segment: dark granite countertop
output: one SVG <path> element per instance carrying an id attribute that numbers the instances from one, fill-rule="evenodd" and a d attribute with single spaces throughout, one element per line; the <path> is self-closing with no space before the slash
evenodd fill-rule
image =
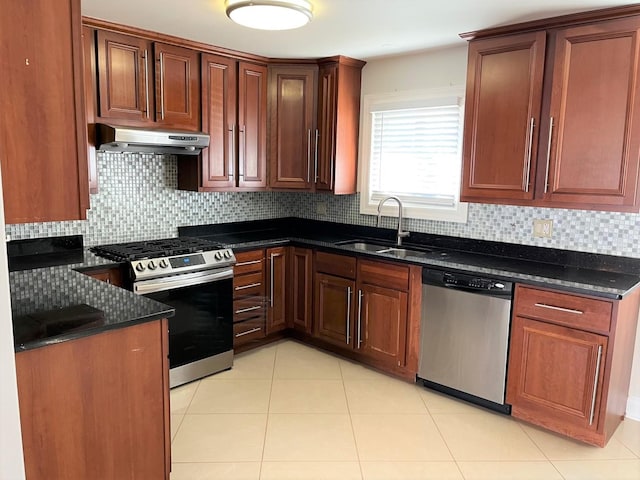
<path id="1" fill-rule="evenodd" d="M 42 262 L 38 263 L 36 256 L 27 256 L 19 262 L 15 262 L 9 276 L 10 283 L 15 352 L 37 348 L 136 324 L 172 316 L 174 312 L 172 308 L 155 301 L 90 277 L 80 272 L 117 264 L 97 256 L 85 249 L 74 248 L 64 252 L 52 252 L 42 255 Z"/>
<path id="2" fill-rule="evenodd" d="M 402 243 L 406 248 L 427 249 L 431 251 L 428 255 L 416 256 L 409 254 L 402 259 L 391 253 L 362 252 L 351 245 L 340 245 L 346 241 L 359 239 L 392 244 L 396 231 L 299 219 L 277 219 L 273 220 L 178 228 L 180 235 L 197 236 L 222 243 L 238 251 L 291 244 L 334 251 L 340 253 L 421 265 L 427 267 L 470 273 L 497 279 L 559 289 L 570 292 L 619 300 L 640 285 L 640 259 L 586 253 L 553 249 L 414 233 Z"/>

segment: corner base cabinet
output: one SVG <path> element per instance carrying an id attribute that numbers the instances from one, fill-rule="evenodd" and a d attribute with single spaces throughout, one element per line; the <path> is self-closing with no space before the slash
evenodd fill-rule
<path id="1" fill-rule="evenodd" d="M 515 294 L 507 388 L 507 402 L 511 404 L 513 416 L 584 442 L 603 447 L 624 417 L 628 394 L 640 296 L 638 291 L 621 300 L 602 299 L 518 285 Z"/>
<path id="2" fill-rule="evenodd" d="M 162 319 L 16 353 L 16 369 L 26 476 L 30 479 L 58 479 L 75 480 L 98 479 L 169 479 L 170 465 L 170 445 L 168 359 L 168 322 Z"/>

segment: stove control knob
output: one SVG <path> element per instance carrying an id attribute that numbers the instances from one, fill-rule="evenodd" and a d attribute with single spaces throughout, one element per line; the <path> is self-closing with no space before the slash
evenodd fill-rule
<path id="1" fill-rule="evenodd" d="M 150 262 L 149 260 L 147 267 L 151 270 L 155 270 L 156 268 L 156 264 L 152 259 Z"/>
<path id="2" fill-rule="evenodd" d="M 220 251 L 216 251 L 214 255 L 214 258 L 219 261 L 220 260 L 222 259 L 222 253 Z"/>
<path id="3" fill-rule="evenodd" d="M 230 259 L 232 256 L 230 251 L 229 250 L 225 250 L 224 253 L 224 258 L 226 259 Z"/>
<path id="4" fill-rule="evenodd" d="M 135 268 L 135 270 L 139 272 L 143 272 L 145 270 L 145 266 L 141 263 L 138 263 Z"/>
<path id="5" fill-rule="evenodd" d="M 159 263 L 160 268 L 167 268 L 169 266 L 168 262 L 164 259 L 161 259 Z"/>

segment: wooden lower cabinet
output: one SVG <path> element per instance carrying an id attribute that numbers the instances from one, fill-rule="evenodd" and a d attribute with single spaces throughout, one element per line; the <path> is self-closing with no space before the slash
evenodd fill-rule
<path id="1" fill-rule="evenodd" d="M 356 359 L 392 373 L 414 379 L 417 370 L 421 296 L 421 267 L 368 260 L 318 252 L 316 256 L 314 280 L 314 335 L 317 339 L 339 347 Z"/>
<path id="2" fill-rule="evenodd" d="M 511 404 L 513 416 L 593 445 L 604 446 L 624 417 L 628 395 L 640 293 L 636 292 L 621 300 L 600 299 L 518 285 L 515 293 L 507 385 L 507 403 Z"/>
<path id="3" fill-rule="evenodd" d="M 344 348 L 353 348 L 353 329 L 355 322 L 354 307 L 355 281 L 319 272 L 314 274 L 314 298 L 315 306 L 314 325 L 315 323 L 314 334 L 317 338 Z"/>
<path id="4" fill-rule="evenodd" d="M 287 312 L 287 265 L 287 247 L 277 247 L 266 250 L 268 299 L 267 310 L 267 318 L 266 333 L 269 334 L 287 328 L 286 314 Z"/>
<path id="5" fill-rule="evenodd" d="M 312 298 L 313 292 L 312 288 L 313 276 L 313 250 L 305 248 L 291 247 L 289 251 L 289 307 L 290 309 L 288 326 L 300 331 L 311 334 L 312 328 L 313 305 Z"/>
<path id="6" fill-rule="evenodd" d="M 170 445 L 168 359 L 168 322 L 163 319 L 22 352 L 16 353 L 16 369 L 26 476 L 30 480 L 49 479 L 81 480 L 92 479 L 169 479 L 170 465 Z"/>
<path id="7" fill-rule="evenodd" d="M 236 252 L 236 263 L 234 267 L 234 291 L 233 295 L 234 329 L 234 349 L 252 344 L 259 345 L 259 341 L 265 337 L 266 325 L 265 276 L 265 258 L 263 249 L 244 252 Z"/>

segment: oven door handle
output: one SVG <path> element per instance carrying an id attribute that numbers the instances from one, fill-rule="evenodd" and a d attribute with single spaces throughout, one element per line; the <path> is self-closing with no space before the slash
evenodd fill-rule
<path id="1" fill-rule="evenodd" d="M 179 274 L 168 277 L 158 278 L 136 282 L 133 286 L 134 293 L 141 295 L 191 286 L 233 278 L 233 268 L 229 268 L 221 270 L 217 270 L 213 272 L 209 271 L 202 271 L 185 274 Z"/>

